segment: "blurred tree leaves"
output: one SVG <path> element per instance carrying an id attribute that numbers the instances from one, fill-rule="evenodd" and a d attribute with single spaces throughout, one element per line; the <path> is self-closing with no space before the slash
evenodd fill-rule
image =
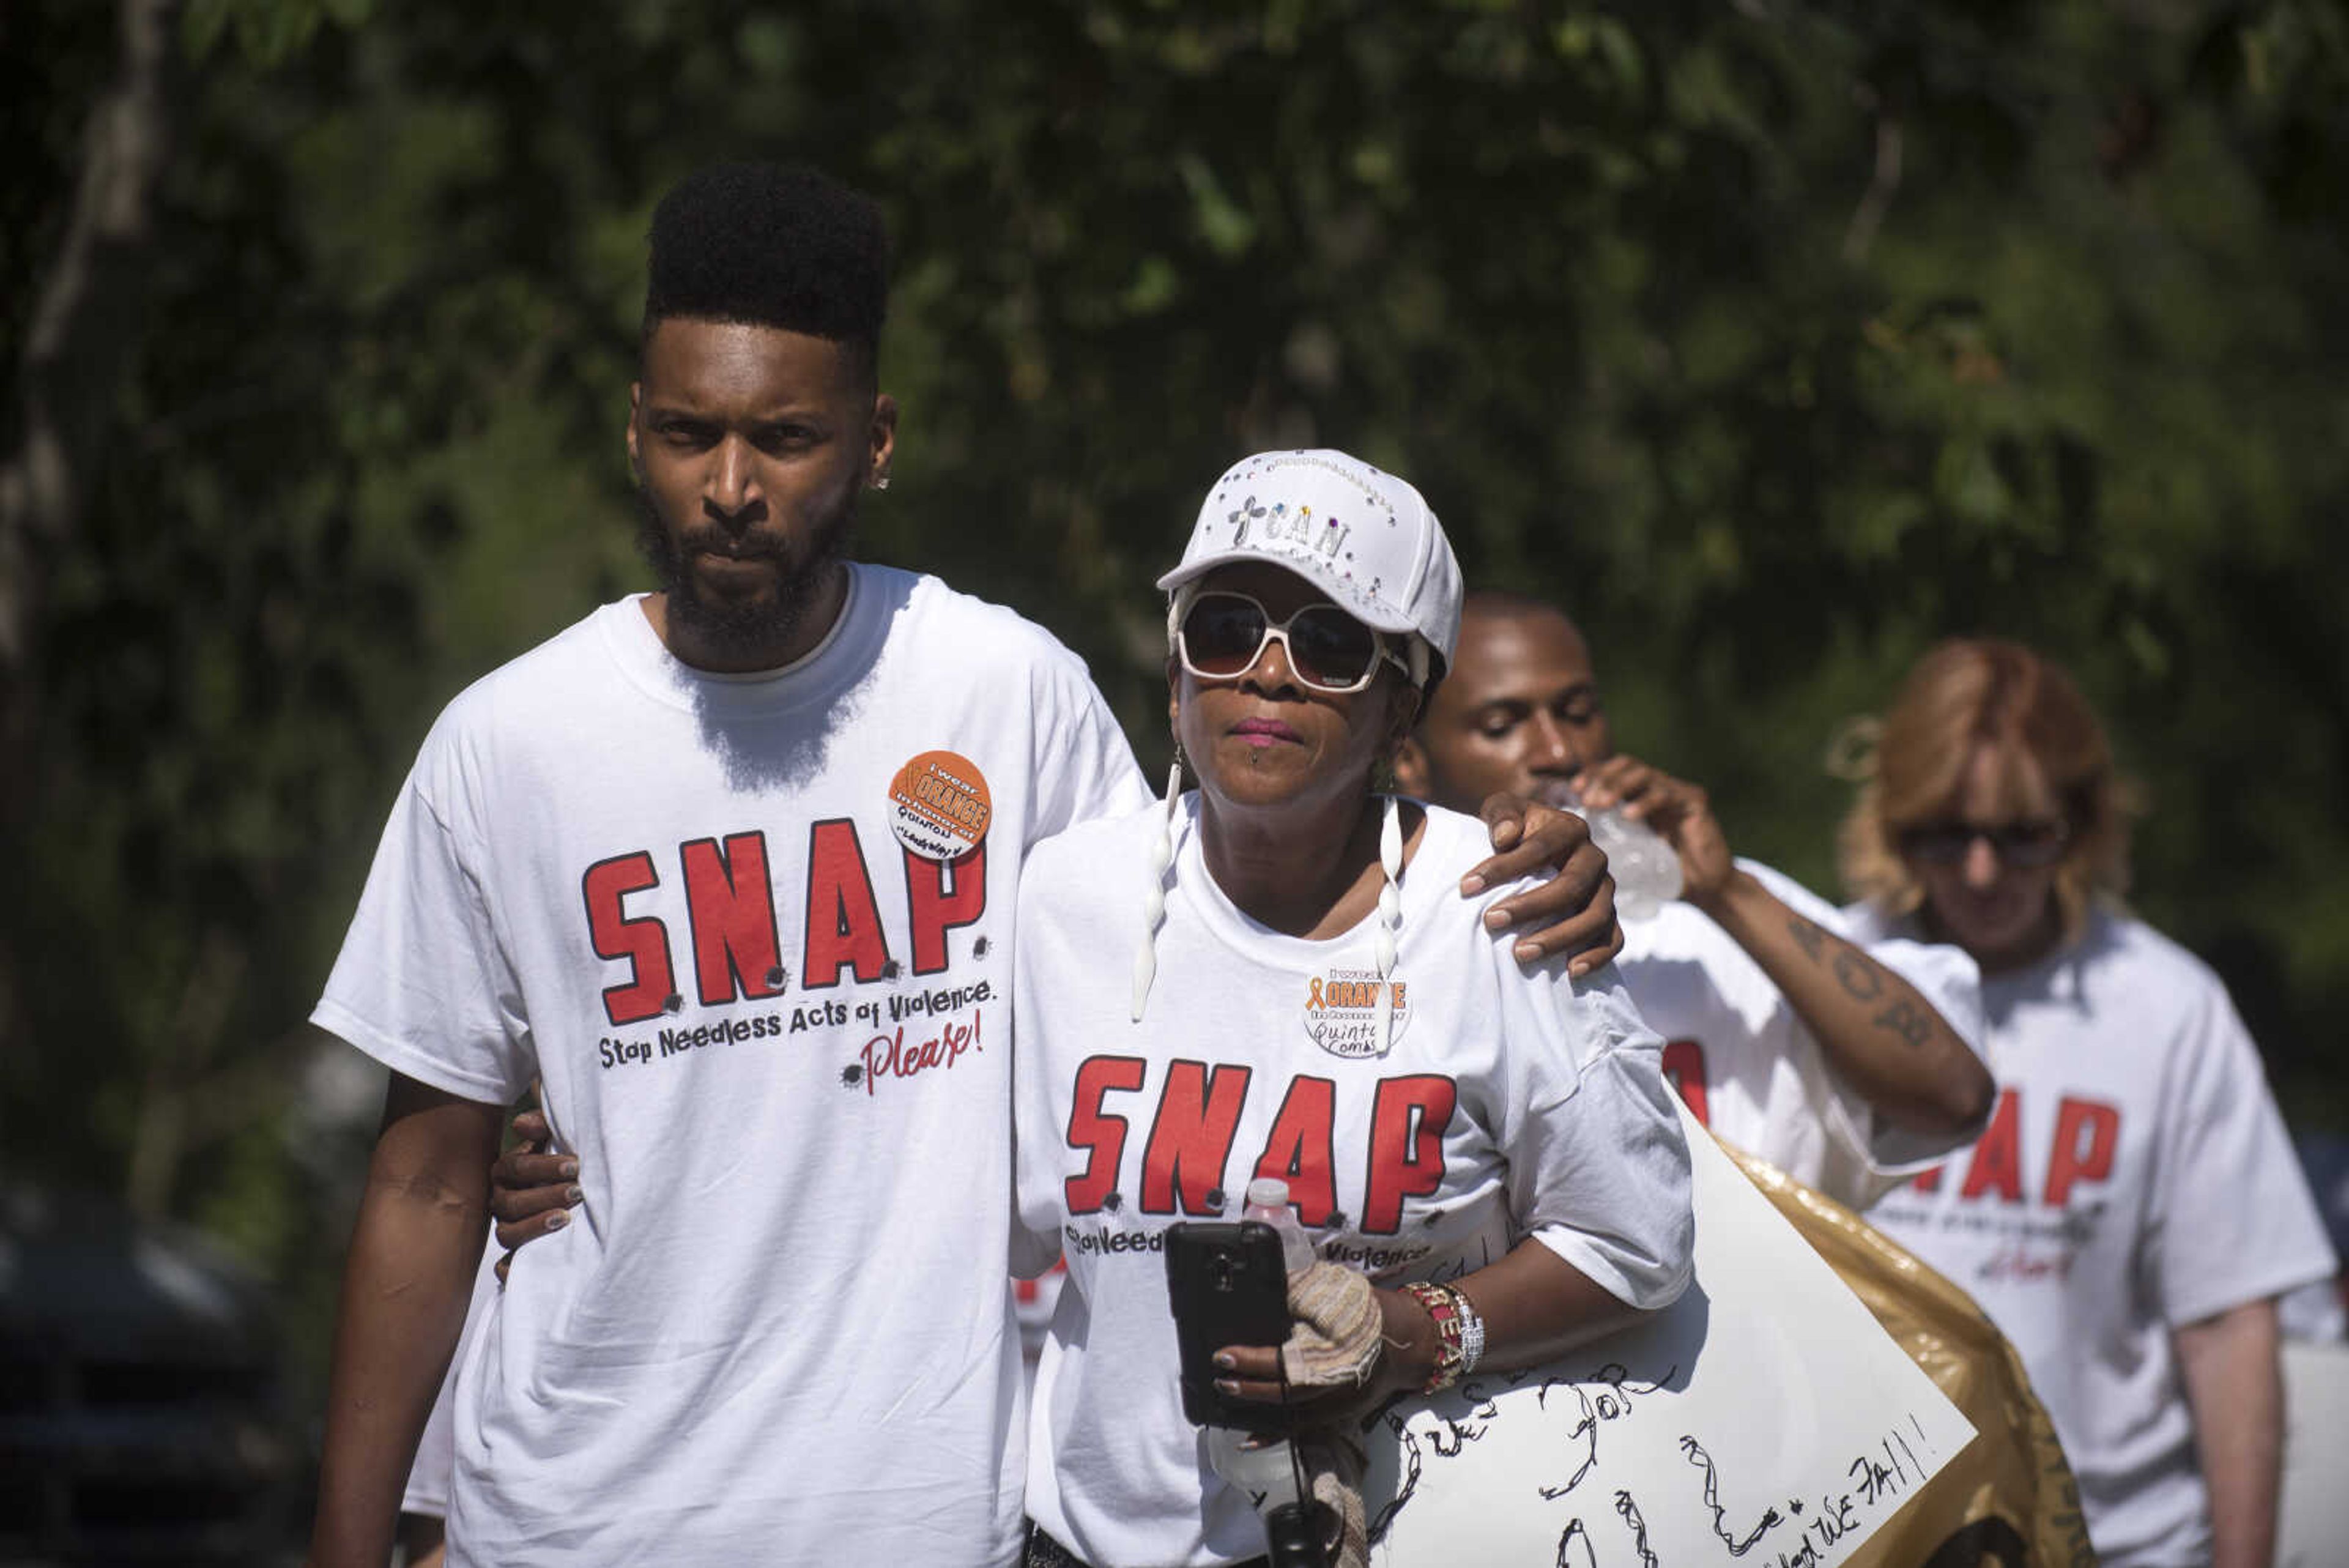
<path id="1" fill-rule="evenodd" d="M 269 1182 L 306 1059 L 303 1028 L 397 780 L 430 713 L 463 681 L 636 583 L 621 431 L 649 206 L 685 169 L 719 155 L 803 158 L 872 189 L 888 207 L 900 254 L 884 376 L 906 410 L 895 488 L 866 507 L 866 548 L 1028 609 L 1089 657 L 1149 761 L 1163 757 L 1160 622 L 1149 589 L 1215 472 L 1252 446 L 1326 441 L 1408 473 L 1435 500 L 1476 579 L 1557 594 L 1591 631 L 1627 743 L 1711 784 L 1739 844 L 1826 886 L 1844 787 L 1821 771 L 1827 740 L 1936 635 L 1982 628 L 2025 637 L 2075 664 L 2155 802 L 2138 860 L 2147 912 L 2219 958 L 2303 1113 L 2349 1118 L 2328 1041 L 2349 996 L 2349 662 L 2337 519 L 2349 503 L 2349 264 L 2335 213 L 2349 173 L 2349 34 L 2333 0 L 1429 3 L 1292 0 L 1242 13 L 1143 3 L 525 0 L 492 8 L 433 0 L 191 0 L 181 19 L 183 100 L 146 285 L 155 322 L 114 406 L 102 478 L 47 597 L 40 741 L 15 759 L 34 805 L 6 833 L 27 889 L 7 914 L 25 1035 L 0 1053 L 8 1159 L 141 1190 L 177 1212 L 286 1215 L 238 1235 L 292 1260 L 304 1210 Z M 9 12 L 5 123 L 26 155 L 0 226 L 0 300 L 21 301 L 50 264 L 85 114 L 112 45 L 93 7 L 51 0 Z"/>
<path id="2" fill-rule="evenodd" d="M 187 53 L 194 60 L 202 61 L 226 38 L 232 37 L 250 62 L 267 69 L 295 58 L 326 23 L 354 26 L 365 22 L 375 10 L 374 0 L 189 0 L 180 23 Z"/>

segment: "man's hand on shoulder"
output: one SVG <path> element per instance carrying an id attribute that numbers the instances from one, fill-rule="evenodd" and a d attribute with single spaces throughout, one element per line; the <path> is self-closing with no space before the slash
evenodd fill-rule
<path id="1" fill-rule="evenodd" d="M 1502 791 L 1488 797 L 1480 811 L 1495 853 L 1462 879 L 1462 896 L 1475 898 L 1488 888 L 1546 870 L 1556 873 L 1548 880 L 1497 902 L 1484 917 L 1493 930 L 1520 928 L 1523 931 L 1512 952 L 1526 964 L 1571 953 L 1568 973 L 1578 980 L 1610 961 L 1622 950 L 1623 937 L 1615 915 L 1613 881 L 1603 853 L 1590 842 L 1588 826 L 1579 817 Z"/>

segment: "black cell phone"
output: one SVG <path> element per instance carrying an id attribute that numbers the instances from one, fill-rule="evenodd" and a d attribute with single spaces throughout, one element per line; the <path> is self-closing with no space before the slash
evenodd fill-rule
<path id="1" fill-rule="evenodd" d="M 1185 1417 L 1195 1425 L 1232 1428 L 1257 1432 L 1281 1432 L 1288 1428 L 1288 1412 L 1282 1407 L 1227 1397 L 1213 1386 L 1220 1374 L 1211 1357 L 1226 1345 L 1278 1345 L 1287 1338 L 1290 1324 L 1283 1252 L 1279 1234 L 1259 1220 L 1237 1222 L 1177 1222 L 1164 1232 L 1164 1254 L 1170 1300 L 1180 1350 L 1182 1398 Z"/>

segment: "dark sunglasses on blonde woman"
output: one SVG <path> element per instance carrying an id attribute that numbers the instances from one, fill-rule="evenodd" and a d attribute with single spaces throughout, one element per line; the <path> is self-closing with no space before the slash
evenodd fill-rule
<path id="1" fill-rule="evenodd" d="M 2018 868 L 2042 868 L 2060 859 L 2068 845 L 2069 830 L 2062 819 L 2030 819 L 1994 825 L 1951 820 L 1922 824 L 1901 830 L 1898 838 L 1903 855 L 1924 864 L 1951 865 L 1963 860 L 1977 839 L 1987 840 L 1996 858 L 2004 866 Z"/>

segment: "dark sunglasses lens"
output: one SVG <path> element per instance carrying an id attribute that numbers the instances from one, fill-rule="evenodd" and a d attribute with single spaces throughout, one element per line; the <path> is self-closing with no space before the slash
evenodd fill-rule
<path id="1" fill-rule="evenodd" d="M 1907 829 L 1900 836 L 1901 846 L 1909 857 L 1929 864 L 1955 864 L 1965 857 L 1973 837 L 1972 831 L 1964 826 L 1943 824 Z"/>
<path id="2" fill-rule="evenodd" d="M 2060 824 L 2047 822 L 2014 823 L 1990 835 L 1996 853 L 2006 865 L 2021 868 L 2036 868 L 2051 865 L 2060 858 L 2065 846 L 2065 837 Z"/>
<path id="3" fill-rule="evenodd" d="M 1312 606 L 1299 612 L 1288 624 L 1288 639 L 1298 673 L 1310 683 L 1344 688 L 1361 680 L 1371 670 L 1379 655 L 1376 634 L 1343 611 L 1330 606 Z"/>
<path id="4" fill-rule="evenodd" d="M 1991 827 L 1961 823 L 1931 824 L 1906 830 L 1900 836 L 1901 848 L 1909 857 L 1926 864 L 1950 865 L 1963 861 L 1976 838 L 1985 838 L 2002 864 L 2019 868 L 2038 868 L 2055 863 L 2063 855 L 2067 839 L 2061 822 L 2021 822 Z"/>
<path id="5" fill-rule="evenodd" d="M 1200 674 L 1218 677 L 1237 675 L 1254 664 L 1264 639 L 1267 623 L 1262 610 L 1251 601 L 1225 595 L 1201 596 L 1185 616 L 1180 627 L 1185 657 L 1193 669 Z"/>

